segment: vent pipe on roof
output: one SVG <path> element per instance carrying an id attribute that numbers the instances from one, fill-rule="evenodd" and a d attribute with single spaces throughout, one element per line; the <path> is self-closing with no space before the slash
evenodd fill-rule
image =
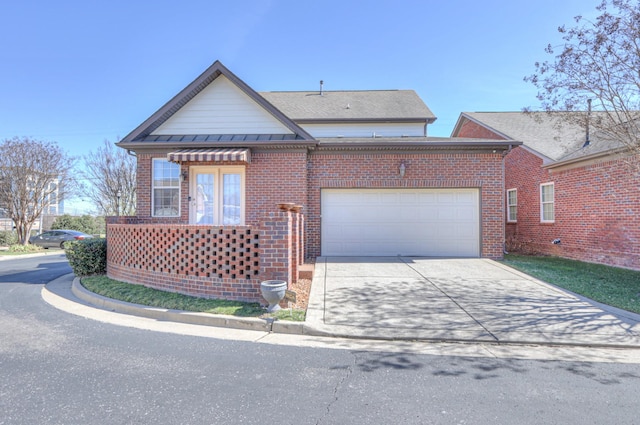
<path id="1" fill-rule="evenodd" d="M 323 94 L 323 80 L 320 80 L 320 91 L 319 93 L 321 97 Z"/>
<path id="2" fill-rule="evenodd" d="M 591 113 L 591 109 L 592 99 L 587 99 L 588 107 L 586 125 L 586 138 L 583 147 L 586 147 L 590 145 L 590 127 Z"/>

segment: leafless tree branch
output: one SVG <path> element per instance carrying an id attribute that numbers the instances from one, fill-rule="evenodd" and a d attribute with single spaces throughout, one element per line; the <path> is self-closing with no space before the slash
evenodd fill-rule
<path id="1" fill-rule="evenodd" d="M 56 143 L 40 141 L 25 137 L 21 138 L 16 137 L 12 139 L 6 139 L 0 143 L 0 206 L 6 210 L 8 215 L 14 222 L 20 243 L 26 245 L 34 224 L 40 217 L 54 195 L 57 203 L 61 202 L 74 191 L 77 182 L 71 172 L 73 164 L 73 158 L 66 155 Z"/>
<path id="2" fill-rule="evenodd" d="M 90 198 L 102 215 L 134 215 L 136 206 L 136 160 L 122 149 L 116 149 L 113 143 L 105 140 L 102 146 L 98 147 L 96 151 L 84 156 L 85 168 L 83 175 L 87 181 L 84 190 L 85 195 Z"/>

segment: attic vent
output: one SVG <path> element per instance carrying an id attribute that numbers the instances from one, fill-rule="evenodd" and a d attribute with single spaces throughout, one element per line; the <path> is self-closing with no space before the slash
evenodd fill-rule
<path id="1" fill-rule="evenodd" d="M 351 108 L 349 102 L 346 106 L 346 109 L 350 109 Z"/>
<path id="2" fill-rule="evenodd" d="M 319 93 L 321 97 L 323 94 L 323 80 L 320 80 L 320 91 Z"/>

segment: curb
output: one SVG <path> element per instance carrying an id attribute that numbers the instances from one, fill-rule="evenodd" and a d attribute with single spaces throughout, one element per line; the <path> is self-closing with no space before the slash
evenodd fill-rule
<path id="1" fill-rule="evenodd" d="M 256 318 L 240 318 L 235 316 L 183 311 L 151 307 L 115 300 L 93 293 L 82 286 L 79 278 L 75 277 L 71 287 L 71 292 L 80 299 L 96 307 L 118 313 L 126 314 L 149 318 L 161 321 L 169 321 L 188 324 L 229 328 L 243 330 L 249 330 L 289 334 L 303 334 L 303 322 L 286 322 L 271 318 L 266 319 Z"/>
<path id="2" fill-rule="evenodd" d="M 274 319 L 246 318 L 224 315 L 157 308 L 115 300 L 93 293 L 82 286 L 79 278 L 74 277 L 70 289 L 73 295 L 91 306 L 116 313 L 148 318 L 160 321 L 242 330 L 250 330 L 269 333 L 320 337 L 341 338 L 356 340 L 429 342 L 450 343 L 478 343 L 499 346 L 525 346 L 578 347 L 629 349 L 639 349 L 640 345 L 619 342 L 579 341 L 564 340 L 550 341 L 532 340 L 525 335 L 518 335 L 515 339 L 499 340 L 489 334 L 483 335 L 459 333 L 453 335 L 447 332 L 407 332 L 395 330 L 384 332 L 373 332 L 369 329 L 354 329 L 350 327 L 325 325 L 319 294 L 310 297 L 310 302 L 307 311 L 307 320 L 303 322 L 293 322 Z M 324 285 L 324 272 L 321 267 L 316 267 L 315 277 L 320 285 Z M 323 288 L 316 288 L 316 292 L 322 292 Z"/>

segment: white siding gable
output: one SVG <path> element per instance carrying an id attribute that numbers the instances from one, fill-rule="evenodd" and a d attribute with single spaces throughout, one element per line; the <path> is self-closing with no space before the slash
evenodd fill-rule
<path id="1" fill-rule="evenodd" d="M 293 134 L 290 130 L 224 76 L 222 74 L 212 82 L 152 133 L 154 135 L 181 135 L 204 134 Z"/>
<path id="2" fill-rule="evenodd" d="M 424 136 L 424 123 L 374 123 L 368 124 L 343 123 L 339 124 L 300 124 L 301 127 L 314 137 L 319 138 L 350 137 L 372 137 L 374 133 L 380 137 L 400 137 L 405 136 L 420 137 Z"/>

